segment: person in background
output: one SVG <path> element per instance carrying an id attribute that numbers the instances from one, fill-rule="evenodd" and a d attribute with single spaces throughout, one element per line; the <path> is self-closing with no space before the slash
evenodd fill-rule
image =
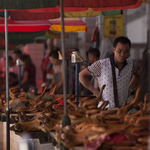
<path id="1" fill-rule="evenodd" d="M 49 57 L 49 53 L 44 60 L 42 62 L 41 66 L 43 78 L 43 84 L 42 82 L 41 87 L 43 87 L 43 88 L 51 84 L 51 83 L 53 76 L 54 71 L 53 70 L 53 65 L 50 60 Z M 58 47 L 57 46 L 55 50 L 58 51 L 61 49 Z"/>
<path id="2" fill-rule="evenodd" d="M 138 87 L 141 87 L 141 90 L 138 96 L 138 102 L 143 101 L 144 103 L 144 97 L 147 92 L 148 94 L 149 88 L 149 83 L 148 85 L 149 81 L 149 29 L 147 32 L 147 41 L 145 49 L 144 49 L 140 65 L 139 70 L 141 79 L 140 77 L 140 81 Z"/>
<path id="3" fill-rule="evenodd" d="M 50 93 L 53 89 L 57 84 L 56 91 L 55 93 L 58 94 L 62 94 L 63 92 L 63 73 L 62 66 L 62 62 L 63 61 L 59 60 L 59 55 L 57 50 L 54 50 L 50 52 L 49 57 L 50 60 L 53 65 L 53 69 L 54 73 L 53 74 L 53 78 L 51 84 L 47 87 L 51 90 Z"/>
<path id="4" fill-rule="evenodd" d="M 113 49 L 112 47 L 113 54 L 110 56 L 111 58 L 102 59 L 97 61 L 83 70 L 79 73 L 79 81 L 97 97 L 98 97 L 100 93 L 90 82 L 87 78 L 87 77 L 92 75 L 98 79 L 99 89 L 101 90 L 102 85 L 106 85 L 105 89 L 103 91 L 102 98 L 104 101 L 109 100 L 108 108 L 114 108 L 115 107 L 115 102 L 113 88 L 113 78 L 112 73 L 111 64 L 114 65 L 116 74 L 116 79 L 118 95 L 118 102 L 119 106 L 116 107 L 118 107 L 122 106 L 123 104 L 128 98 L 129 93 L 138 85 L 140 77 L 139 73 L 137 71 L 137 67 L 135 64 L 129 57 L 131 45 L 131 41 L 127 38 L 123 36 L 122 36 L 115 39 L 113 45 Z M 100 104 L 100 102 L 98 106 L 99 108 Z"/>
<path id="5" fill-rule="evenodd" d="M 44 59 L 41 65 L 42 72 L 43 76 L 43 82 L 41 86 L 42 87 L 48 86 L 50 83 L 51 85 L 51 83 L 53 76 L 53 65 L 50 61 L 48 56 L 45 60 Z"/>
<path id="6" fill-rule="evenodd" d="M 19 75 L 18 65 L 17 67 L 12 57 L 10 56 L 8 56 L 8 60 L 9 74 L 9 87 L 10 87 L 14 86 L 18 84 L 18 73 Z M 4 78 L 4 82 L 5 81 L 6 73 L 6 68 L 5 66 L 2 70 Z M 4 58 L 4 62 L 6 65 L 6 58 Z M 3 86 L 4 88 L 5 90 L 5 82 Z"/>
<path id="7" fill-rule="evenodd" d="M 24 63 L 23 73 L 21 81 L 21 88 L 22 88 L 24 92 L 28 92 L 29 88 L 32 87 L 36 87 L 36 69 L 34 64 L 33 64 L 31 59 L 29 55 L 25 54 L 24 54 L 20 56 L 20 58 Z M 15 86 L 19 88 L 19 85 Z"/>
<path id="8" fill-rule="evenodd" d="M 16 66 L 16 64 L 11 56 L 8 57 L 9 63 L 8 62 L 9 68 L 9 85 L 10 87 L 14 86 L 18 84 L 18 80 L 19 74 L 18 66 Z"/>
<path id="9" fill-rule="evenodd" d="M 20 59 L 21 54 L 22 56 L 22 51 L 18 49 L 19 50 L 15 50 L 13 53 L 13 55 L 16 63 L 16 61 L 19 57 Z"/>
<path id="10" fill-rule="evenodd" d="M 95 48 L 90 48 L 88 51 L 88 57 L 90 64 L 91 64 L 97 61 L 97 59 L 98 61 L 100 57 L 100 53 L 99 49 Z"/>
<path id="11" fill-rule="evenodd" d="M 90 47 L 88 51 L 87 52 L 88 59 L 89 61 L 89 65 L 90 65 L 97 61 L 97 59 L 98 61 L 100 57 L 100 53 L 99 49 Z M 97 89 L 99 88 L 97 80 L 94 76 L 90 76 L 89 79 L 93 86 Z M 93 93 L 89 90 L 85 88 L 82 90 L 84 91 L 84 95 L 92 95 Z"/>

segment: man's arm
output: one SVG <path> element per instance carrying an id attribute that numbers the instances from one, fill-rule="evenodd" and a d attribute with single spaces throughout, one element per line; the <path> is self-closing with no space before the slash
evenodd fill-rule
<path id="1" fill-rule="evenodd" d="M 90 82 L 87 77 L 92 75 L 90 73 L 87 69 L 86 67 L 85 69 L 80 72 L 79 75 L 79 80 L 83 86 L 89 90 L 97 97 L 99 96 L 99 92 Z"/>
<path id="2" fill-rule="evenodd" d="M 129 84 L 129 89 L 134 90 L 135 87 L 139 84 L 140 78 L 140 74 L 138 72 L 134 75 L 133 75 L 131 80 Z"/>

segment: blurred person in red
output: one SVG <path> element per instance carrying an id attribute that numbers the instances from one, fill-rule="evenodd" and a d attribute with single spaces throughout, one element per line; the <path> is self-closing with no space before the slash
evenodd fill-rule
<path id="1" fill-rule="evenodd" d="M 16 64 L 11 56 L 8 56 L 8 60 L 9 72 L 9 85 L 10 87 L 14 86 L 18 84 L 18 79 L 19 73 L 18 66 L 16 66 Z M 3 71 L 6 78 L 6 67 L 5 68 L 4 66 Z M 4 58 L 5 62 L 6 65 L 6 58 Z"/>
<path id="2" fill-rule="evenodd" d="M 24 92 L 28 92 L 29 88 L 32 87 L 36 87 L 36 69 L 34 64 L 33 64 L 31 59 L 29 55 L 25 54 L 24 54 L 20 56 L 20 59 L 24 62 L 23 69 L 23 73 L 21 81 L 21 88 L 22 88 Z M 19 85 L 15 86 L 19 88 Z"/>
<path id="3" fill-rule="evenodd" d="M 2 88 L 4 84 L 5 87 L 5 74 L 3 70 L 4 70 L 5 66 L 5 59 L 6 58 L 2 57 L 0 59 L 0 87 L 1 91 L 3 88 Z"/>
<path id="4" fill-rule="evenodd" d="M 44 87 L 49 85 L 49 83 L 50 85 L 53 77 L 53 72 L 54 74 L 53 69 L 53 65 L 50 61 L 48 57 L 42 62 L 41 66 L 43 77 L 43 82 L 41 86 Z"/>
<path id="5" fill-rule="evenodd" d="M 57 48 L 56 50 L 52 50 L 49 55 L 49 58 L 51 62 L 53 65 L 54 74 L 53 75 L 53 79 L 51 83 L 48 87 L 51 91 L 50 92 L 52 91 L 55 86 L 56 86 L 55 93 L 56 94 L 62 94 L 63 92 L 63 73 L 62 62 L 63 61 L 59 60 L 59 56 Z"/>

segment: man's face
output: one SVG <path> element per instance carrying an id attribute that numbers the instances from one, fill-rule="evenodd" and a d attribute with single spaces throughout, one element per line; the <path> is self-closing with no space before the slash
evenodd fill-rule
<path id="1" fill-rule="evenodd" d="M 56 59 L 52 57 L 49 57 L 50 60 L 53 65 L 55 65 L 59 64 L 59 59 Z"/>
<path id="2" fill-rule="evenodd" d="M 113 47 L 113 50 L 115 63 L 122 63 L 129 57 L 130 47 L 129 49 L 129 44 L 123 44 L 119 42 L 116 47 L 117 48 Z"/>

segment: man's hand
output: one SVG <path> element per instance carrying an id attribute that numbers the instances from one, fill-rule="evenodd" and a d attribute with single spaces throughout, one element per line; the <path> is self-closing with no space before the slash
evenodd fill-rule
<path id="1" fill-rule="evenodd" d="M 48 87 L 49 90 L 53 88 L 52 84 L 51 83 Z"/>
<path id="2" fill-rule="evenodd" d="M 94 95 L 97 97 L 99 97 L 100 93 L 100 91 L 96 90 L 93 92 L 93 96 Z"/>

